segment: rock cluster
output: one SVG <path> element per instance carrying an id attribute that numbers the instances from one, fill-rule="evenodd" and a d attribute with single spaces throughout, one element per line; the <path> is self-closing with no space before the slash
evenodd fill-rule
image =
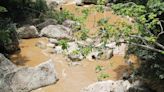
<path id="1" fill-rule="evenodd" d="M 62 53 L 68 56 L 68 58 L 72 61 L 80 61 L 86 58 L 91 61 L 92 61 L 95 59 L 102 59 L 106 60 L 112 58 L 113 55 L 115 54 L 124 55 L 126 51 L 126 44 L 122 44 L 119 46 L 116 45 L 116 42 L 109 41 L 106 43 L 105 43 L 101 41 L 101 37 L 89 37 L 85 39 L 87 40 L 81 40 L 77 39 L 74 35 L 75 32 L 79 32 L 82 30 L 78 29 L 75 30 L 73 29 L 77 27 L 75 26 L 81 26 L 79 25 L 81 24 L 71 20 L 66 20 L 61 24 L 63 25 L 55 24 L 57 23 L 55 20 L 49 19 L 44 22 L 39 24 L 35 27 L 36 26 L 25 26 L 18 29 L 17 32 L 20 38 L 28 38 L 41 37 L 45 37 L 49 38 L 49 43 L 47 44 L 43 42 L 40 42 L 36 43 L 36 46 L 43 49 L 46 49 L 47 47 L 53 49 L 51 52 L 59 54 L 59 53 L 61 54 Z M 39 30 L 41 31 L 38 31 Z"/>

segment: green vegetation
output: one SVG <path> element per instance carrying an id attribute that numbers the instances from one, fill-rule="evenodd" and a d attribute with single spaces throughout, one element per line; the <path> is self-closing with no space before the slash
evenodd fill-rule
<path id="1" fill-rule="evenodd" d="M 83 28 L 82 27 L 80 31 L 79 29 L 79 31 L 74 33 L 74 36 L 78 39 L 85 40 L 89 37 L 88 34 L 89 30 L 84 27 Z"/>
<path id="2" fill-rule="evenodd" d="M 98 65 L 97 65 L 95 69 L 96 72 L 100 72 L 105 69 L 103 68 L 105 67 Z"/>
<path id="3" fill-rule="evenodd" d="M 71 54 L 76 55 L 80 54 L 80 50 L 74 50 L 74 52 L 73 50 Z"/>
<path id="4" fill-rule="evenodd" d="M 92 46 L 88 46 L 86 47 L 82 47 L 80 50 L 84 57 L 85 56 L 86 57 L 92 50 Z"/>
<path id="5" fill-rule="evenodd" d="M 129 44 L 129 49 L 127 53 L 128 54 L 135 54 L 142 60 L 146 62 L 142 62 L 141 65 L 140 69 L 138 71 L 141 75 L 143 77 L 147 79 L 154 80 L 162 80 L 163 78 L 164 72 L 163 67 L 164 69 L 164 63 L 162 63 L 164 55 L 163 53 L 164 51 L 164 41 L 161 39 L 164 39 L 164 33 L 163 29 L 164 21 L 163 15 L 164 17 L 164 4 L 163 0 L 149 0 L 146 2 L 142 2 L 138 1 L 134 3 L 131 2 L 114 4 L 113 3 L 112 8 L 115 12 L 117 14 L 125 16 L 129 16 L 134 17 L 136 26 L 139 29 L 136 31 L 131 31 L 131 28 L 129 27 L 124 26 L 124 28 L 120 27 L 123 29 L 125 29 L 126 30 L 121 30 L 121 33 L 113 34 L 112 32 L 109 32 L 110 34 L 112 33 L 112 35 L 117 37 L 118 35 L 119 34 L 120 37 L 126 41 L 123 42 Z M 114 33 L 116 32 L 115 30 Z"/>
<path id="6" fill-rule="evenodd" d="M 58 23 L 61 24 L 66 20 L 68 19 L 72 20 L 76 20 L 73 18 L 75 18 L 73 14 L 66 10 L 57 11 L 57 10 L 54 11 L 50 10 L 49 12 L 48 10 L 46 17 L 55 19 L 55 21 L 56 19 Z"/>
<path id="7" fill-rule="evenodd" d="M 97 0 L 97 4 L 101 5 L 105 5 L 106 4 L 108 0 Z"/>
<path id="8" fill-rule="evenodd" d="M 128 3 L 124 4 L 120 3 L 118 4 L 113 4 L 111 8 L 119 15 L 127 15 L 132 17 L 136 17 L 141 15 L 145 13 L 146 13 L 146 7 L 145 7 L 142 5 L 137 5 L 134 3 Z"/>
<path id="9" fill-rule="evenodd" d="M 106 79 L 110 77 L 110 75 L 106 73 L 100 73 L 100 76 L 99 74 L 97 78 L 99 82 L 100 81 L 101 81 Z"/>
<path id="10" fill-rule="evenodd" d="M 58 45 L 62 46 L 62 49 L 67 49 L 68 45 L 68 41 L 63 39 L 59 41 L 58 44 Z"/>

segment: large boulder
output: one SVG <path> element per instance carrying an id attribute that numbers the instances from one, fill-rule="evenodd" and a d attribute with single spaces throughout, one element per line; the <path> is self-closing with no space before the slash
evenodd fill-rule
<path id="1" fill-rule="evenodd" d="M 130 88 L 131 84 L 127 81 L 120 80 L 116 81 L 109 80 L 107 81 L 97 82 L 93 84 L 92 84 L 85 88 L 80 91 L 82 92 L 125 92 Z"/>
<path id="2" fill-rule="evenodd" d="M 53 60 L 50 60 L 46 62 L 39 65 L 35 67 L 28 68 L 28 67 L 20 69 L 14 73 L 14 76 L 12 78 L 10 87 L 12 88 L 14 92 L 28 92 L 34 89 L 36 89 L 40 87 L 52 84 L 56 82 L 57 80 L 56 74 L 53 62 L 51 61 Z"/>
<path id="3" fill-rule="evenodd" d="M 34 26 L 25 26 L 18 28 L 17 32 L 19 37 L 20 38 L 25 39 L 30 38 L 34 38 L 39 36 L 39 34 L 37 28 Z"/>
<path id="4" fill-rule="evenodd" d="M 66 38 L 67 39 L 71 39 L 72 37 L 71 36 L 71 32 L 70 28 L 68 28 L 62 25 L 50 25 L 46 27 L 44 27 L 41 31 L 40 36 L 43 36 L 51 38 L 61 39 Z"/>
<path id="5" fill-rule="evenodd" d="M 55 83 L 58 80 L 56 76 L 56 70 L 55 72 L 54 62 L 53 64 L 52 60 L 48 60 L 48 61 L 39 65 L 35 67 L 21 67 L 19 68 L 16 66 L 10 61 L 1 54 L 0 55 L 0 92 L 28 92 L 34 89 Z"/>

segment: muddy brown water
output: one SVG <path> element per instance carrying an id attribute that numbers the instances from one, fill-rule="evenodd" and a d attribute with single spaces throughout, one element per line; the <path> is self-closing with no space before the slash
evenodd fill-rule
<path id="1" fill-rule="evenodd" d="M 96 73 L 95 69 L 97 65 L 104 66 L 105 70 L 102 72 L 109 74 L 110 77 L 107 79 L 115 80 L 119 80 L 122 74 L 122 73 L 128 69 L 128 67 L 124 62 L 124 58 L 121 56 L 115 56 L 109 60 L 101 60 L 93 61 L 85 60 L 81 61 L 81 65 L 75 66 L 69 66 L 67 60 L 66 62 L 65 56 L 61 55 L 53 54 L 45 55 L 44 52 L 45 49 L 41 49 L 35 46 L 35 44 L 39 41 L 44 41 L 45 43 L 47 42 L 47 38 L 38 38 L 34 39 L 30 39 L 22 40 L 20 45 L 21 49 L 21 52 L 17 54 L 15 54 L 11 56 L 11 60 L 19 66 L 27 66 L 32 67 L 44 62 L 48 60 L 48 59 L 52 59 L 54 62 L 54 63 L 59 80 L 56 84 L 41 88 L 31 92 L 79 92 L 80 90 L 81 89 L 87 86 L 92 83 L 96 82 L 97 81 L 97 77 L 99 74 L 100 73 Z M 136 61 L 136 57 L 133 56 L 131 60 Z"/>
<path id="2" fill-rule="evenodd" d="M 32 67 L 37 65 L 48 60 L 48 59 L 52 59 L 54 62 L 54 63 L 59 81 L 55 84 L 41 88 L 38 89 L 31 92 L 80 92 L 81 89 L 97 81 L 97 76 L 100 74 L 95 72 L 95 68 L 99 65 L 104 67 L 105 69 L 104 68 L 103 72 L 109 74 L 110 77 L 107 79 L 116 80 L 120 79 L 121 76 L 123 72 L 128 70 L 130 68 L 126 65 L 128 64 L 125 64 L 123 56 L 118 56 L 116 55 L 109 60 L 101 60 L 93 61 L 85 60 L 81 61 L 81 65 L 75 66 L 69 66 L 65 56 L 61 55 L 54 54 L 50 54 L 46 52 L 46 49 L 42 49 L 35 46 L 35 45 L 38 41 L 42 41 L 46 43 L 48 42 L 48 39 L 46 38 L 37 38 L 33 39 L 27 39 L 21 40 L 20 46 L 21 48 L 21 52 L 13 55 L 11 56 L 11 60 L 16 64 L 19 66 L 27 66 Z M 88 19 L 86 22 L 87 27 L 91 30 L 90 34 L 96 33 L 95 32 L 96 27 L 95 29 L 93 26 L 94 25 L 93 18 L 94 14 L 90 14 Z M 111 12 L 106 12 L 107 15 L 111 17 L 111 18 L 110 22 L 113 23 L 114 21 L 121 20 L 121 17 L 115 15 Z M 71 10 L 71 12 L 76 13 L 75 9 L 75 5 L 67 5 L 63 7 L 66 9 Z M 96 14 L 96 20 L 102 18 L 102 14 Z M 137 62 L 137 58 L 134 56 L 131 57 L 135 64 Z"/>

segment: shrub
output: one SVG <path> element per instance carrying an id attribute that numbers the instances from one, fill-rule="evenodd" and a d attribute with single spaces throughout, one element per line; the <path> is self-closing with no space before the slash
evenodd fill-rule
<path id="1" fill-rule="evenodd" d="M 10 21 L 8 20 L 2 21 L 4 20 L 0 20 L 0 43 L 1 41 L 0 45 L 1 49 L 0 47 L 0 53 L 7 54 L 14 53 L 14 52 L 19 50 L 19 45 L 18 38 L 16 32 L 16 28 L 14 24 L 10 23 Z"/>
<path id="2" fill-rule="evenodd" d="M 73 14 L 66 10 L 56 11 L 58 10 L 54 11 L 50 10 L 50 12 L 49 10 L 46 17 L 55 19 L 55 21 L 56 19 L 58 23 L 61 24 L 66 20 L 68 19 L 73 20 L 75 19 L 73 18 L 75 18 Z"/>
<path id="3" fill-rule="evenodd" d="M 67 49 L 68 45 L 68 41 L 63 39 L 59 41 L 58 44 L 58 45 L 62 46 L 62 49 Z"/>

